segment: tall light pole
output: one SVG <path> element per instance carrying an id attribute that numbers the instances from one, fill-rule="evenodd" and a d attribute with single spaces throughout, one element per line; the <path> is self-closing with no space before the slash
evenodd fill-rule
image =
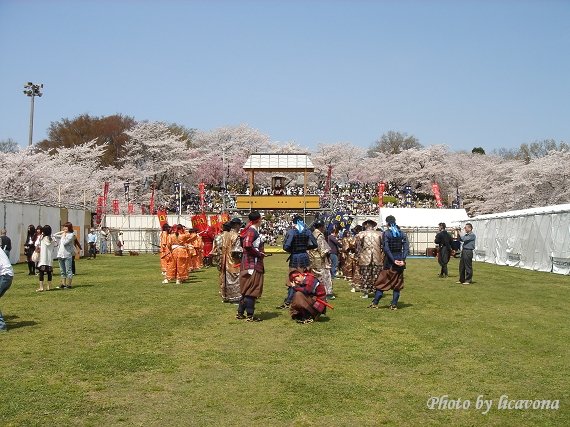
<path id="1" fill-rule="evenodd" d="M 176 182 L 175 184 L 174 182 L 174 187 L 177 194 L 178 204 L 178 223 L 180 223 L 180 219 L 182 206 L 182 183 L 180 182 Z"/>
<path id="2" fill-rule="evenodd" d="M 42 95 L 43 84 L 35 84 L 31 82 L 27 82 L 24 86 L 25 91 L 24 89 L 23 93 L 31 98 L 30 122 L 29 131 L 29 146 L 32 146 L 33 130 L 34 105 L 34 98 L 37 96 L 41 97 Z"/>
<path id="3" fill-rule="evenodd" d="M 227 211 L 226 210 L 226 178 L 225 157 L 226 147 L 222 145 L 222 199 L 222 213 Z"/>

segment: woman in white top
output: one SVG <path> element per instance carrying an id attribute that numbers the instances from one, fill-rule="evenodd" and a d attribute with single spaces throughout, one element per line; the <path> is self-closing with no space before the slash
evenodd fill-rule
<path id="1" fill-rule="evenodd" d="M 44 275 L 47 274 L 47 285 L 45 290 L 50 290 L 50 284 L 51 286 L 53 267 L 52 269 L 53 257 L 53 252 L 56 246 L 56 241 L 51 237 L 52 230 L 49 225 L 42 226 L 42 236 L 39 242 L 40 254 L 38 263 L 39 275 L 39 288 L 35 291 L 40 292 L 44 292 Z"/>
<path id="2" fill-rule="evenodd" d="M 75 250 L 74 247 L 76 238 L 73 232 L 73 228 L 72 223 L 66 222 L 63 226 L 62 231 L 54 234 L 54 237 L 60 240 L 57 255 L 59 261 L 61 273 L 61 282 L 60 289 L 71 288 L 73 275 L 72 268 L 72 262 Z"/>

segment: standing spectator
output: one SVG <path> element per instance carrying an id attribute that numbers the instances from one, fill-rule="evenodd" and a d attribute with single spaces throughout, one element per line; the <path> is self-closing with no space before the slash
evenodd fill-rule
<path id="1" fill-rule="evenodd" d="M 382 236 L 380 232 L 375 230 L 377 223 L 372 220 L 367 220 L 362 224 L 365 229 L 356 236 L 357 244 L 357 253 L 360 276 L 361 280 L 360 284 L 362 293 L 362 298 L 368 298 L 373 289 L 374 283 L 379 274 L 382 269 L 383 260 L 382 243 Z"/>
<path id="2" fill-rule="evenodd" d="M 339 259 L 338 255 L 339 255 L 340 244 L 338 240 L 338 229 L 335 227 L 333 227 L 332 231 L 328 238 L 328 242 L 330 249 L 330 254 L 329 252 L 330 257 L 331 267 L 331 279 L 335 279 L 339 263 Z"/>
<path id="3" fill-rule="evenodd" d="M 96 247 L 97 241 L 97 234 L 96 234 L 94 229 L 90 228 L 87 238 L 88 242 L 88 249 L 89 255 L 88 259 L 92 259 L 91 258 L 95 259 L 97 251 Z"/>
<path id="4" fill-rule="evenodd" d="M 12 265 L 11 265 L 10 261 L 4 252 L 0 250 L 0 299 L 10 287 L 12 283 L 14 274 Z M 1 312 L 0 313 L 0 331 L 7 332 L 7 326 L 5 322 Z"/>
<path id="5" fill-rule="evenodd" d="M 251 322 L 258 322 L 263 319 L 254 316 L 255 304 L 257 298 L 261 297 L 263 291 L 264 277 L 264 261 L 265 253 L 263 252 L 264 246 L 258 230 L 261 220 L 260 212 L 253 211 L 248 216 L 249 222 L 241 233 L 243 252 L 241 264 L 240 281 L 240 291 L 242 296 L 239 302 L 236 319 L 245 319 Z"/>
<path id="6" fill-rule="evenodd" d="M 383 234 L 383 247 L 385 255 L 384 262 L 384 268 L 375 282 L 375 286 L 376 290 L 373 302 L 367 307 L 377 309 L 379 301 L 382 297 L 384 292 L 391 289 L 393 290 L 393 297 L 390 306 L 390 310 L 397 310 L 397 304 L 400 296 L 400 292 L 404 286 L 404 270 L 406 266 L 406 259 L 409 252 L 409 243 L 406 234 L 396 223 L 394 216 L 389 215 L 386 220 L 388 228 Z"/>
<path id="7" fill-rule="evenodd" d="M 7 233 L 6 229 L 1 229 L 0 232 L 0 246 L 7 256 L 9 259 L 11 248 L 11 240 L 8 236 L 7 238 Z"/>
<path id="8" fill-rule="evenodd" d="M 25 254 L 29 271 L 28 275 L 35 275 L 35 263 L 32 259 L 32 256 L 35 250 L 36 230 L 35 225 L 29 225 L 27 231 L 26 239 L 24 243 L 24 254 Z"/>
<path id="9" fill-rule="evenodd" d="M 39 225 L 36 228 L 35 240 L 34 244 L 35 248 L 31 258 L 34 263 L 35 273 L 37 276 L 39 273 L 38 265 L 40 258 L 40 246 L 41 240 L 43 237 L 43 227 Z"/>
<path id="10" fill-rule="evenodd" d="M 96 258 L 97 250 L 96 246 L 97 242 L 97 233 L 96 235 L 94 228 L 90 228 L 87 236 L 88 250 L 88 259 L 92 259 L 91 258 L 95 259 Z"/>
<path id="11" fill-rule="evenodd" d="M 61 274 L 61 280 L 60 289 L 71 289 L 73 276 L 72 265 L 75 249 L 76 236 L 73 231 L 72 223 L 66 222 L 63 226 L 61 231 L 53 235 L 59 240 L 59 245 L 57 255 L 59 262 Z"/>
<path id="12" fill-rule="evenodd" d="M 472 263 L 473 257 L 473 252 L 475 248 L 476 235 L 472 232 L 473 228 L 471 223 L 466 223 L 464 227 L 465 234 L 459 236 L 459 239 L 462 243 L 461 256 L 459 266 L 459 274 L 460 278 L 457 283 L 468 285 L 472 283 L 473 271 Z"/>
<path id="13" fill-rule="evenodd" d="M 122 249 L 124 245 L 123 238 L 123 233 L 120 231 L 119 231 L 116 243 L 116 248 L 115 255 L 120 256 L 124 255 L 123 254 L 123 249 Z"/>
<path id="14" fill-rule="evenodd" d="M 109 232 L 107 227 L 103 227 L 101 230 L 100 251 L 101 254 L 107 254 L 108 250 L 108 246 Z"/>
<path id="15" fill-rule="evenodd" d="M 52 230 L 49 225 L 45 225 L 42 229 L 42 237 L 39 244 L 40 252 L 38 264 L 39 276 L 39 288 L 35 291 L 40 292 L 44 292 L 44 275 L 47 274 L 47 283 L 46 290 L 50 291 L 50 286 L 52 281 L 53 263 L 53 252 L 56 246 L 55 240 L 52 237 Z"/>
<path id="16" fill-rule="evenodd" d="M 73 254 L 72 259 L 72 274 L 75 275 L 76 273 L 75 255 L 77 252 L 82 250 L 82 247 L 79 241 L 75 235 L 75 232 L 73 231 L 75 237 L 74 242 Z"/>
<path id="17" fill-rule="evenodd" d="M 446 231 L 446 224 L 442 222 L 443 223 L 439 223 L 439 231 L 436 235 L 434 243 L 438 245 L 438 262 L 441 267 L 438 277 L 443 278 L 448 278 L 448 263 L 450 258 L 451 252 L 451 244 L 452 238 L 450 234 Z"/>

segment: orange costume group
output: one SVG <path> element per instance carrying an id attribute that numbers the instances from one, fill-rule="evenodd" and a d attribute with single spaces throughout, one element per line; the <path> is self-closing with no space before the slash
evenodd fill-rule
<path id="1" fill-rule="evenodd" d="M 161 267 L 162 272 L 166 276 L 163 283 L 167 283 L 173 280 L 178 284 L 188 279 L 189 272 L 199 269 L 203 266 L 203 243 L 201 238 L 194 228 L 186 231 L 182 225 L 173 225 L 169 231 L 163 230 L 160 235 L 160 245 Z"/>

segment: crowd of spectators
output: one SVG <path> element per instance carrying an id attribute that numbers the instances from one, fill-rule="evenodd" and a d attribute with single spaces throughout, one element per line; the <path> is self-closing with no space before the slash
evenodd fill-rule
<path id="1" fill-rule="evenodd" d="M 323 182 L 318 185 L 308 185 L 307 193 L 321 196 L 321 206 L 330 210 L 347 212 L 353 215 L 365 215 L 377 213 L 378 207 L 378 187 L 374 184 L 352 183 L 343 183 L 333 184 L 327 193 Z M 204 192 L 203 205 L 201 207 L 200 196 L 198 192 L 184 194 L 182 198 L 182 205 L 184 213 L 188 214 L 201 211 L 212 212 L 220 212 L 224 209 L 230 211 L 236 210 L 236 195 L 249 195 L 249 189 L 247 183 L 228 184 L 227 191 L 214 187 L 206 188 Z M 433 195 L 416 192 L 410 185 L 398 186 L 393 183 L 388 183 L 384 192 L 384 207 L 421 208 L 430 208 L 435 207 L 435 201 Z M 304 189 L 303 185 L 289 184 L 283 189 L 285 195 L 303 195 Z M 254 189 L 254 195 L 273 195 L 272 188 L 267 185 L 256 185 Z M 178 200 L 176 195 L 172 195 L 166 205 L 171 212 L 177 212 Z"/>

